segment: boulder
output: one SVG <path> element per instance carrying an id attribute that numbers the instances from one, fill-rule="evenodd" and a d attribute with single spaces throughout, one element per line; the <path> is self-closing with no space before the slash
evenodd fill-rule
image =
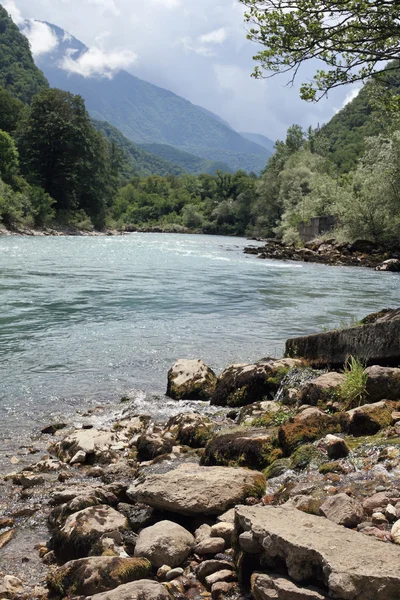
<path id="1" fill-rule="evenodd" d="M 400 364 L 400 314 L 391 319 L 378 320 L 374 323 L 354 327 L 347 329 L 337 330 L 301 337 L 290 339 L 286 342 L 286 356 L 300 357 L 307 360 L 312 366 L 319 367 L 333 366 L 340 367 L 344 365 L 348 356 L 352 356 L 371 365 L 395 366 Z"/>
<path id="2" fill-rule="evenodd" d="M 310 443 L 320 439 L 328 434 L 336 433 L 341 431 L 341 419 L 339 415 L 329 415 L 311 407 L 301 412 L 294 421 L 281 426 L 278 432 L 279 445 L 286 456 L 290 456 L 298 446 Z"/>
<path id="3" fill-rule="evenodd" d="M 340 493 L 329 498 L 321 505 L 320 510 L 321 514 L 330 520 L 345 527 L 353 528 L 363 521 L 364 513 L 363 507 L 360 502 L 344 493 Z"/>
<path id="4" fill-rule="evenodd" d="M 167 429 L 176 439 L 178 443 L 194 448 L 203 448 L 208 442 L 217 426 L 206 416 L 195 413 L 185 413 L 172 417 L 168 422 Z"/>
<path id="5" fill-rule="evenodd" d="M 141 531 L 137 540 L 135 550 L 134 557 L 144 557 L 148 559 L 154 567 L 159 568 L 164 565 L 168 565 L 172 568 L 179 567 L 190 554 L 195 543 L 195 540 L 191 533 L 179 525 L 170 521 L 160 521 L 154 525 L 146 528 Z"/>
<path id="6" fill-rule="evenodd" d="M 349 419 L 346 425 L 346 428 L 349 434 L 357 437 L 369 435 L 374 435 L 380 431 L 380 430 L 390 426 L 392 422 L 392 413 L 396 403 L 381 401 L 371 404 L 367 404 L 351 410 L 347 411 L 348 419 Z"/>
<path id="7" fill-rule="evenodd" d="M 251 580 L 251 587 L 254 600 L 327 600 L 327 596 L 323 592 L 323 591 L 313 587 L 301 587 L 291 581 L 287 578 L 280 575 L 269 575 L 261 573 L 253 573 Z"/>
<path id="8" fill-rule="evenodd" d="M 158 456 L 170 453 L 173 447 L 173 440 L 164 437 L 159 433 L 144 433 L 139 437 L 137 442 L 138 458 L 139 461 L 150 461 Z"/>
<path id="9" fill-rule="evenodd" d="M 63 440 L 51 446 L 51 450 L 64 462 L 69 462 L 76 456 L 78 452 L 84 453 L 86 462 L 90 460 L 106 461 L 115 455 L 114 447 L 124 441 L 128 441 L 122 435 L 111 431 L 101 431 L 93 428 L 88 430 L 84 429 L 78 430 L 68 436 Z M 83 458 L 83 453 L 79 455 Z"/>
<path id="10" fill-rule="evenodd" d="M 95 544 L 104 534 L 116 531 L 121 531 L 125 529 L 127 525 L 126 517 L 107 505 L 98 505 L 100 506 L 91 507 L 75 513 L 67 518 L 64 525 L 61 530 L 55 533 L 52 539 L 52 546 L 57 556 L 58 557 L 65 560 L 82 558 L 88 555 L 90 551 Z"/>
<path id="11" fill-rule="evenodd" d="M 201 463 L 208 466 L 222 465 L 223 466 L 243 466 L 255 469 L 262 469 L 266 467 L 281 455 L 275 446 L 275 438 L 272 433 L 265 429 L 251 429 L 244 427 L 240 427 L 229 430 L 224 430 L 215 434 L 207 445 Z"/>
<path id="12" fill-rule="evenodd" d="M 171 597 L 167 590 L 163 585 L 151 580 L 140 580 L 135 582 L 129 583 L 118 587 L 111 591 L 97 594 L 88 597 L 84 600 L 171 600 Z"/>
<path id="13" fill-rule="evenodd" d="M 263 548 L 262 557 L 263 564 L 274 564 L 285 565 L 290 578 L 298 584 L 308 584 L 310 580 L 323 589 L 328 597 L 344 600 L 397 600 L 400 587 L 400 575 L 398 568 L 400 554 L 396 546 L 383 544 L 377 540 L 340 526 L 328 520 L 317 516 L 306 514 L 293 508 L 256 506 L 252 507 L 238 506 L 236 510 L 236 520 L 237 534 L 250 530 Z"/>
<path id="14" fill-rule="evenodd" d="M 368 376 L 366 384 L 366 393 L 367 401 L 373 403 L 382 400 L 400 400 L 400 368 L 381 367 L 375 365 L 365 369 Z"/>
<path id="15" fill-rule="evenodd" d="M 256 364 L 242 364 L 229 366 L 219 377 L 217 383 L 216 388 L 211 400 L 211 404 L 222 406 L 240 407 L 264 400 L 276 392 L 278 389 L 282 380 L 291 369 L 301 365 L 303 363 L 295 359 L 283 359 L 279 360 L 271 359 L 264 359 Z"/>
<path id="16" fill-rule="evenodd" d="M 315 406 L 320 402 L 327 402 L 331 400 L 339 399 L 341 387 L 346 380 L 345 375 L 337 372 L 329 372 L 309 381 L 302 387 L 299 393 L 299 398 L 300 404 L 305 404 Z"/>
<path id="17" fill-rule="evenodd" d="M 145 578 L 151 574 L 151 564 L 147 559 L 130 558 L 108 557 L 103 556 L 79 559 L 67 563 L 49 574 L 47 581 L 50 592 L 62 596 L 90 595 L 116 588 L 120 585 Z"/>
<path id="18" fill-rule="evenodd" d="M 265 492 L 266 480 L 261 473 L 241 468 L 209 467 L 202 467 L 194 463 L 182 465 L 175 469 L 163 474 L 149 474 L 143 482 L 135 482 L 127 491 L 129 498 L 135 502 L 142 502 L 155 508 L 186 515 L 205 514 L 212 514 L 217 515 L 223 513 L 248 497 L 255 497 L 260 498 Z"/>
<path id="19" fill-rule="evenodd" d="M 344 439 L 334 435 L 328 434 L 323 441 L 323 445 L 325 446 L 328 456 L 331 460 L 335 460 L 347 457 L 350 453 L 350 449 L 348 445 Z"/>
<path id="20" fill-rule="evenodd" d="M 385 261 L 376 267 L 376 271 L 391 272 L 399 273 L 400 271 L 400 260 L 395 258 L 393 258 Z"/>
<path id="21" fill-rule="evenodd" d="M 212 395 L 215 389 L 217 380 L 215 373 L 201 360 L 191 360 L 179 359 L 170 370 L 168 374 L 168 380 L 167 395 L 176 400 L 190 399 L 195 400 L 208 400 Z"/>
<path id="22" fill-rule="evenodd" d="M 237 421 L 239 425 L 252 426 L 259 426 L 254 423 L 262 423 L 263 426 L 273 424 L 279 413 L 280 415 L 287 410 L 282 404 L 271 400 L 258 402 L 242 407 L 239 414 Z"/>

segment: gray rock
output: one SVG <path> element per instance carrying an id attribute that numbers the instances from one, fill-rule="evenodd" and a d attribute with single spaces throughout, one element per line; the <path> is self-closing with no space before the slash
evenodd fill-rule
<path id="1" fill-rule="evenodd" d="M 101 431 L 93 428 L 89 430 L 81 429 L 76 431 L 60 442 L 54 444 L 51 448 L 62 461 L 69 462 L 79 452 L 85 453 L 87 457 L 93 457 L 98 460 L 106 459 L 115 455 L 113 446 L 122 442 L 127 441 L 126 437 L 121 433 L 106 431 Z"/>
<path id="2" fill-rule="evenodd" d="M 51 571 L 46 581 L 51 592 L 65 596 L 70 595 L 88 595 L 109 590 L 118 586 L 132 581 L 139 580 L 150 575 L 151 571 L 151 565 L 149 561 L 145 559 L 112 557 L 102 557 L 104 556 L 79 559 L 67 563 L 55 571 Z"/>
<path id="3" fill-rule="evenodd" d="M 221 515 L 217 517 L 217 522 L 225 522 L 234 524 L 235 520 L 235 509 L 233 508 L 226 512 Z"/>
<path id="4" fill-rule="evenodd" d="M 390 503 L 390 498 L 386 492 L 382 491 L 383 492 L 379 492 L 368 498 L 363 502 L 363 507 L 367 514 L 371 515 L 379 509 L 384 510 L 386 506 Z"/>
<path id="5" fill-rule="evenodd" d="M 370 365 L 379 364 L 400 364 L 400 315 L 390 320 L 378 321 L 373 323 L 341 330 L 337 330 L 291 339 L 286 342 L 285 356 L 301 357 L 309 361 L 312 366 L 320 367 L 331 366 L 342 366 L 349 355 L 365 361 Z"/>
<path id="6" fill-rule="evenodd" d="M 135 582 L 120 586 L 111 591 L 93 595 L 86 598 L 85 600 L 171 600 L 171 596 L 163 585 L 151 580 L 140 580 Z"/>
<path id="7" fill-rule="evenodd" d="M 128 497 L 135 502 L 141 502 L 156 508 L 186 515 L 203 514 L 203 515 L 220 514 L 243 501 L 250 496 L 261 496 L 265 489 L 266 482 L 265 478 L 260 472 L 247 470 L 243 468 L 211 467 L 202 467 L 193 463 L 179 466 L 178 468 L 163 474 L 148 475 L 143 482 L 135 482 L 127 491 Z"/>
<path id="8" fill-rule="evenodd" d="M 176 568 L 171 570 L 167 572 L 165 577 L 167 581 L 171 581 L 183 575 L 184 571 L 184 569 L 180 567 Z"/>
<path id="9" fill-rule="evenodd" d="M 315 588 L 307 587 L 300 587 L 288 579 L 279 575 L 270 575 L 259 573 L 255 573 L 252 577 L 252 593 L 255 600 L 327 600 L 327 596 Z"/>
<path id="10" fill-rule="evenodd" d="M 209 555 L 214 555 L 223 552 L 225 548 L 225 541 L 223 538 L 219 538 L 213 537 L 215 538 L 208 538 L 203 540 L 197 544 L 194 548 L 194 552 L 200 556 Z"/>
<path id="11" fill-rule="evenodd" d="M 170 521 L 161 521 L 152 526 L 144 529 L 140 533 L 136 543 L 134 557 L 145 557 L 152 563 L 154 567 L 159 568 L 165 565 L 169 565 L 172 569 L 181 565 L 190 554 L 195 543 L 194 537 L 185 529 L 179 525 Z"/>
<path id="12" fill-rule="evenodd" d="M 137 441 L 138 459 L 140 461 L 150 461 L 159 456 L 170 453 L 173 448 L 173 441 L 165 437 L 158 433 L 143 433 Z"/>
<path id="13" fill-rule="evenodd" d="M 100 506 L 91 507 L 75 513 L 67 518 L 64 525 L 60 531 L 54 536 L 52 541 L 57 557 L 65 560 L 82 558 L 88 554 L 91 548 L 103 535 L 116 531 L 120 531 L 125 529 L 127 524 L 126 518 L 114 509 L 106 505 L 98 505 Z"/>
<path id="14" fill-rule="evenodd" d="M 344 439 L 334 435 L 329 434 L 325 437 L 324 441 L 328 455 L 329 459 L 335 460 L 347 457 L 351 450 Z"/>
<path id="15" fill-rule="evenodd" d="M 400 400 L 400 368 L 393 368 L 377 366 L 372 366 L 366 369 L 366 373 L 368 377 L 366 384 L 366 389 L 368 402 L 376 402 L 382 400 Z"/>
<path id="16" fill-rule="evenodd" d="M 211 537 L 219 537 L 224 539 L 226 543 L 227 548 L 231 547 L 232 542 L 232 538 L 234 531 L 234 524 L 221 522 L 214 525 L 211 529 Z"/>
<path id="17" fill-rule="evenodd" d="M 246 552 L 250 554 L 257 554 L 262 551 L 262 547 L 257 539 L 249 530 L 240 534 L 239 539 L 239 544 L 242 549 Z"/>
<path id="18" fill-rule="evenodd" d="M 170 370 L 168 374 L 168 380 L 167 395 L 172 398 L 178 400 L 186 399 L 199 400 L 208 400 L 212 395 L 215 389 L 217 379 L 215 374 L 202 360 L 193 360 L 179 359 Z"/>
<path id="19" fill-rule="evenodd" d="M 196 542 L 200 542 L 206 539 L 211 537 L 211 526 L 205 523 L 206 524 L 203 524 L 196 530 L 194 534 L 196 541 Z"/>
<path id="20" fill-rule="evenodd" d="M 227 570 L 234 570 L 234 565 L 226 561 L 219 560 L 213 559 L 215 560 L 206 560 L 201 563 L 196 567 L 195 572 L 197 578 L 202 582 L 204 582 L 206 577 L 218 571 Z"/>
<path id="21" fill-rule="evenodd" d="M 363 507 L 360 502 L 344 493 L 340 493 L 329 498 L 321 505 L 320 510 L 321 514 L 330 520 L 345 527 L 353 528 L 363 521 L 364 513 Z"/>
<path id="22" fill-rule="evenodd" d="M 339 392 L 346 379 L 345 375 L 335 372 L 329 372 L 309 381 L 303 385 L 299 393 L 299 400 L 301 404 L 305 404 L 313 406 L 316 406 L 320 400 L 325 401 L 329 400 L 335 392 Z"/>
<path id="23" fill-rule="evenodd" d="M 295 509 L 256 506 L 252 507 L 239 506 L 236 511 L 238 533 L 250 530 L 263 547 L 263 559 L 267 562 L 276 560 L 286 563 L 289 577 L 299 584 L 318 579 L 322 589 L 327 589 L 327 596 L 348 600 L 399 600 L 400 576 L 398 569 L 400 555 L 398 549 L 393 545 L 385 544 L 354 531 L 346 529 L 320 517 L 309 515 Z"/>
<path id="24" fill-rule="evenodd" d="M 211 594 L 212 600 L 216 600 L 225 599 L 228 595 L 234 589 L 235 585 L 234 583 L 222 582 L 218 582 L 214 584 L 213 585 L 211 589 Z"/>
<path id="25" fill-rule="evenodd" d="M 216 583 L 221 582 L 231 582 L 236 580 L 236 574 L 231 570 L 221 570 L 223 571 L 218 571 L 206 577 L 205 580 L 206 586 L 210 588 Z"/>

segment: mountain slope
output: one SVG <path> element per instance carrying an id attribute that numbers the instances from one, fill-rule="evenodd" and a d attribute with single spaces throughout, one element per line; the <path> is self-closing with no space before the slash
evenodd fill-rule
<path id="1" fill-rule="evenodd" d="M 172 163 L 141 148 L 126 138 L 118 129 L 106 122 L 93 120 L 94 127 L 105 136 L 110 141 L 115 143 L 123 152 L 123 163 L 122 170 L 123 176 L 127 179 L 137 175 L 146 177 L 154 174 L 162 176 L 171 175 L 179 176 L 186 172 L 183 167 Z"/>
<path id="2" fill-rule="evenodd" d="M 338 166 L 341 172 L 347 172 L 355 168 L 358 158 L 363 154 L 365 147 L 365 138 L 378 135 L 384 133 L 385 127 L 390 123 L 382 123 L 382 115 L 375 109 L 370 97 L 371 83 L 367 83 L 360 91 L 358 95 L 332 118 L 328 123 L 321 128 L 320 135 L 327 139 L 332 154 L 331 158 Z M 396 71 L 390 71 L 385 74 L 385 79 L 389 89 L 397 95 L 400 91 L 400 69 Z M 394 114 L 394 119 L 398 115 Z"/>
<path id="3" fill-rule="evenodd" d="M 262 146 L 269 151 L 272 155 L 275 151 L 275 142 L 263 135 L 254 133 L 244 132 L 239 133 L 247 139 Z"/>
<path id="4" fill-rule="evenodd" d="M 188 172 L 192 174 L 199 174 L 204 173 L 214 175 L 217 171 L 230 172 L 229 166 L 223 162 L 214 161 L 200 158 L 192 154 L 183 151 L 169 145 L 161 144 L 142 144 L 141 147 L 148 152 L 180 166 Z"/>
<path id="5" fill-rule="evenodd" d="M 5 9 L 0 4 L 0 85 L 11 93 L 12 95 L 25 103 L 29 103 L 34 95 L 44 88 L 49 87 L 44 75 L 35 64 L 31 55 L 29 43 L 25 36 L 21 34 L 18 28 L 13 22 Z"/>
<path id="6" fill-rule="evenodd" d="M 65 71 L 59 66 L 67 53 L 75 60 L 88 50 L 83 44 L 56 26 L 48 24 L 58 39 L 58 45 L 55 50 L 38 58 L 37 63 L 44 72 L 52 86 L 67 90 L 84 98 L 88 109 L 94 119 L 107 121 L 119 129 L 127 137 L 135 143 L 149 143 L 166 144 L 207 159 L 226 162 L 233 169 L 242 168 L 259 171 L 264 167 L 269 157 L 268 151 L 261 146 L 243 137 L 213 115 L 171 92 L 137 78 L 125 71 L 120 71 L 111 79 L 96 77 L 84 77 L 78 74 Z"/>

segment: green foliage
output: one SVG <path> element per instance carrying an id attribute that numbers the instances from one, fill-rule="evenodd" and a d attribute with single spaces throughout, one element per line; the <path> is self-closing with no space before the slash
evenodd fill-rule
<path id="1" fill-rule="evenodd" d="M 341 398 L 345 401 L 347 408 L 353 408 L 361 405 L 364 401 L 367 395 L 366 388 L 368 377 L 368 375 L 365 370 L 365 365 L 359 360 L 353 356 L 349 356 L 346 361 L 344 372 L 346 379 L 341 387 L 340 394 Z"/>
<path id="2" fill-rule="evenodd" d="M 326 64 L 327 70 L 318 69 L 311 83 L 304 83 L 301 87 L 301 97 L 306 100 L 317 101 L 333 88 L 365 79 L 374 74 L 380 73 L 385 69 L 384 62 L 398 57 L 398 40 L 400 33 L 400 6 L 396 0 L 379 1 L 353 0 L 343 2 L 303 0 L 294 3 L 290 0 L 238 0 L 248 8 L 244 18 L 250 25 L 248 38 L 261 44 L 265 49 L 261 50 L 255 58 L 260 64 L 254 71 L 254 77 L 262 77 L 265 70 L 273 74 L 291 72 L 293 80 L 302 64 L 310 60 L 319 60 Z"/>
<path id="3" fill-rule="evenodd" d="M 21 158 L 21 170 L 29 183 L 40 187 L 56 201 L 55 208 L 59 211 L 83 210 L 91 218 L 94 225 L 99 228 L 104 226 L 107 207 L 111 202 L 118 185 L 118 176 L 120 161 L 120 155 L 116 148 L 107 142 L 103 136 L 94 129 L 81 98 L 60 90 L 51 89 L 40 93 L 33 99 L 31 109 L 25 113 L 19 125 L 17 137 Z"/>
<path id="4" fill-rule="evenodd" d="M 0 130 L 0 176 L 5 183 L 12 184 L 18 173 L 19 167 L 19 155 L 14 141 L 8 133 Z"/>
<path id="5" fill-rule="evenodd" d="M 228 234 L 243 234 L 251 221 L 251 206 L 255 200 L 255 189 L 256 179 L 242 171 L 232 174 L 219 173 L 215 176 L 204 174 L 199 176 L 185 175 L 179 178 L 172 176 L 165 177 L 153 176 L 145 178 L 133 178 L 128 185 L 120 189 L 112 209 L 112 217 L 121 226 L 182 226 L 191 229 L 202 229 L 205 233 Z"/>
<path id="6" fill-rule="evenodd" d="M 5 9 L 0 4 L 0 86 L 7 90 L 15 97 L 25 103 L 29 103 L 34 95 L 48 86 L 46 79 L 43 74 L 35 65 L 30 50 L 29 43 L 26 37 L 21 34 L 16 24 L 15 25 Z"/>
<path id="7" fill-rule="evenodd" d="M 148 151 L 146 151 L 147 145 L 141 147 L 131 141 L 127 138 L 115 127 L 104 121 L 99 121 L 93 120 L 94 127 L 105 136 L 108 140 L 116 145 L 122 152 L 122 165 L 121 172 L 122 178 L 126 181 L 135 176 L 141 176 L 146 177 L 154 174 L 163 176 L 172 175 L 181 175 L 185 172 L 185 168 L 177 163 L 179 162 L 168 158 L 167 156 L 161 158 L 161 154 L 156 152 L 152 153 L 151 149 L 154 145 L 149 145 Z"/>
<path id="8" fill-rule="evenodd" d="M 9 133 L 14 132 L 16 128 L 21 115 L 21 112 L 24 106 L 22 102 L 16 98 L 7 90 L 0 87 L 0 129 Z"/>
<path id="9" fill-rule="evenodd" d="M 225 163 L 221 161 L 216 161 L 204 159 L 166 144 L 143 144 L 141 147 L 148 152 L 181 167 L 186 172 L 193 174 L 215 174 L 219 171 L 224 172 L 231 172 L 230 167 Z"/>

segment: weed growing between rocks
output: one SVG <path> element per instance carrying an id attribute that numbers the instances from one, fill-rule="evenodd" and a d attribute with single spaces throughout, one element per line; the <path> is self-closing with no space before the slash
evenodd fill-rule
<path id="1" fill-rule="evenodd" d="M 352 356 L 349 356 L 346 361 L 344 368 L 345 381 L 341 388 L 340 392 L 341 398 L 346 402 L 346 409 L 352 409 L 364 403 L 367 395 L 366 387 L 368 378 L 368 375 L 365 370 L 365 365 L 358 359 Z"/>

